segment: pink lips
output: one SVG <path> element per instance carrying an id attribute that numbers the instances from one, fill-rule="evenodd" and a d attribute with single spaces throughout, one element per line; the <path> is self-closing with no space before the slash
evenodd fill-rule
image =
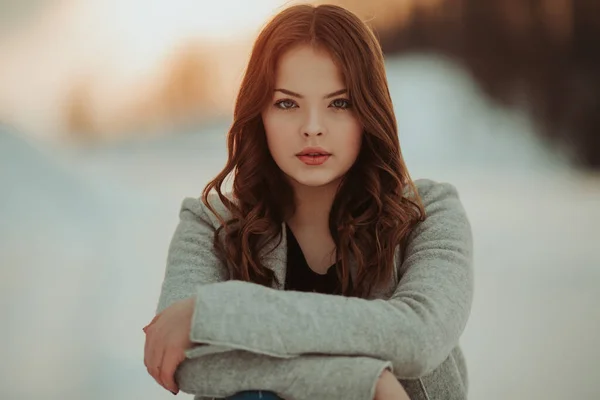
<path id="1" fill-rule="evenodd" d="M 324 163 L 329 159 L 330 155 L 320 155 L 316 156 L 306 155 L 299 155 L 298 158 L 303 162 L 308 165 L 320 165 Z"/>
<path id="2" fill-rule="evenodd" d="M 325 150 L 319 147 L 307 147 L 300 152 L 296 156 L 303 162 L 308 165 L 320 165 L 324 163 L 328 160 L 331 155 Z"/>

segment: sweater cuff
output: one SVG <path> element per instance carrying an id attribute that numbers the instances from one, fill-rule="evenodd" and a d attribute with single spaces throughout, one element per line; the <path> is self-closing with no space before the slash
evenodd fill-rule
<path id="1" fill-rule="evenodd" d="M 307 368 L 310 358 L 305 365 L 297 362 L 296 378 L 287 390 L 280 391 L 284 398 L 315 400 L 329 400 L 338 398 L 348 400 L 374 400 L 376 386 L 380 376 L 385 369 L 392 369 L 391 363 L 384 361 L 367 357 L 342 357 L 329 357 L 318 359 L 312 359 L 312 368 Z"/>

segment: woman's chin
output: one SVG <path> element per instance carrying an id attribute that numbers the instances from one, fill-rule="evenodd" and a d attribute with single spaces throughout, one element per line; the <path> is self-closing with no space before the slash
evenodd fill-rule
<path id="1" fill-rule="evenodd" d="M 316 188 L 325 187 L 339 184 L 341 178 L 337 177 L 292 177 L 293 182 L 294 180 L 295 185 L 299 185 L 303 187 Z"/>

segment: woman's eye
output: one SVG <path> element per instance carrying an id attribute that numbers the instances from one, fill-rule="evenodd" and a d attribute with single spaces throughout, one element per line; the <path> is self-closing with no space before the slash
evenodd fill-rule
<path id="1" fill-rule="evenodd" d="M 281 109 L 287 110 L 295 107 L 295 102 L 294 102 L 290 100 L 280 100 L 275 103 L 275 106 Z"/>
<path id="2" fill-rule="evenodd" d="M 351 107 L 351 104 L 349 100 L 345 99 L 336 99 L 330 104 L 334 107 L 340 109 L 347 109 Z"/>

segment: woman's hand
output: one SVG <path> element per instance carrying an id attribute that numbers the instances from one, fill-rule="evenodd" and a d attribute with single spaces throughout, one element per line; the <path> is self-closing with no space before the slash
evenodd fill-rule
<path id="1" fill-rule="evenodd" d="M 386 369 L 380 376 L 377 383 L 376 388 L 374 400 L 410 400 L 407 394 L 402 386 L 395 376 L 390 371 Z"/>
<path id="2" fill-rule="evenodd" d="M 195 301 L 195 296 L 174 303 L 156 316 L 143 330 L 146 334 L 146 339 L 144 353 L 144 363 L 151 376 L 162 386 L 174 394 L 178 393 L 179 389 L 174 379 L 174 375 L 178 366 L 185 358 L 185 351 L 192 346 L 190 339 L 191 321 L 194 309 Z"/>

